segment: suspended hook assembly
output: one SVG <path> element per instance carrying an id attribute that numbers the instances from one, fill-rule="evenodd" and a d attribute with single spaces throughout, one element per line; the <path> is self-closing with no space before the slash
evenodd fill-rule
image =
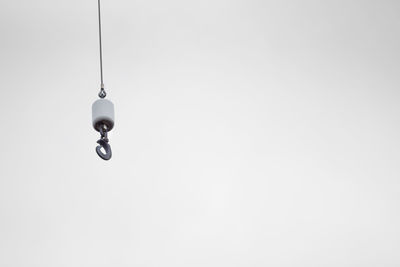
<path id="1" fill-rule="evenodd" d="M 113 103 L 105 98 L 107 95 L 104 88 L 103 75 L 103 66 L 102 43 L 101 18 L 101 13 L 100 0 L 98 0 L 98 15 L 99 37 L 100 66 L 100 76 L 101 88 L 99 94 L 98 92 L 99 99 L 93 103 L 92 108 L 92 118 L 93 126 L 96 131 L 100 132 L 100 139 L 97 141 L 98 145 L 96 148 L 97 155 L 104 160 L 110 160 L 112 156 L 111 146 L 109 145 L 108 132 L 111 131 L 114 126 L 114 107 Z"/>

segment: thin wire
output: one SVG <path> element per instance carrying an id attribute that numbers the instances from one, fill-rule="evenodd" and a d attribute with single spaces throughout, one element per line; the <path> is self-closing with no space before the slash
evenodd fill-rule
<path id="1" fill-rule="evenodd" d="M 102 47 L 102 37 L 101 20 L 101 11 L 100 0 L 98 0 L 98 13 L 99 31 L 99 40 L 100 58 L 100 67 L 101 83 L 101 87 L 102 91 L 104 89 L 103 74 L 103 64 Z"/>

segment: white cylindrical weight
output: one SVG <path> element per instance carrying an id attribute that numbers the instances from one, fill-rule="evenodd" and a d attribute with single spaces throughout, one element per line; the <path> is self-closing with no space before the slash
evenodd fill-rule
<path id="1" fill-rule="evenodd" d="M 102 125 L 106 125 L 107 129 L 107 131 L 111 131 L 114 126 L 114 106 L 112 102 L 106 99 L 100 99 L 96 101 L 95 101 L 92 106 L 92 118 L 93 126 L 95 130 L 99 131 L 102 126 Z"/>

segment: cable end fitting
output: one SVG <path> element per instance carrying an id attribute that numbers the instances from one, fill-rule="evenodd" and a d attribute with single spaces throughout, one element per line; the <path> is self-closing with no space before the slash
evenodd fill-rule
<path id="1" fill-rule="evenodd" d="M 104 98 L 105 98 L 107 94 L 106 93 L 104 89 L 104 84 L 102 84 L 101 87 L 101 89 L 98 95 L 99 97 L 103 99 Z"/>

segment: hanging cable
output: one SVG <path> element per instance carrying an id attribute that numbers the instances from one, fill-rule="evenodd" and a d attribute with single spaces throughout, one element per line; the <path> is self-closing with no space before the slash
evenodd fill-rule
<path id="1" fill-rule="evenodd" d="M 100 70 L 101 84 L 101 88 L 99 93 L 99 97 L 101 98 L 105 98 L 106 97 L 106 93 L 104 89 L 103 72 L 103 64 L 102 45 L 102 37 L 101 18 L 101 7 L 100 0 L 98 0 L 98 15 L 99 33 L 99 43 L 100 61 Z"/>

